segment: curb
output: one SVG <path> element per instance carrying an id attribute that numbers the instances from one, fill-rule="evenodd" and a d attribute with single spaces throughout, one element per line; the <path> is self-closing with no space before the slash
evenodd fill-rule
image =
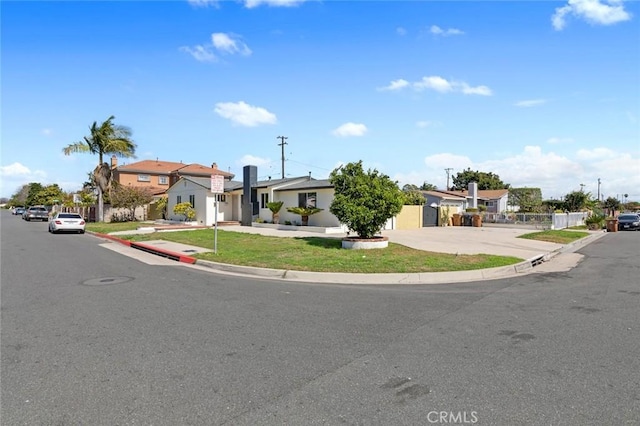
<path id="1" fill-rule="evenodd" d="M 91 234 L 95 236 L 113 241 L 127 246 L 136 249 L 152 254 L 160 256 L 183 263 L 195 264 L 198 259 L 188 256 L 162 249 L 146 244 L 122 239 L 111 235 L 89 232 Z"/>

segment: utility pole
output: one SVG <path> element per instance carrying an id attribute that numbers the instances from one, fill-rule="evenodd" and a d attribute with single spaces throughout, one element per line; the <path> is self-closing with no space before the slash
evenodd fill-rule
<path id="1" fill-rule="evenodd" d="M 276 138 L 281 140 L 281 143 L 277 145 L 282 147 L 281 155 L 281 159 L 282 175 L 282 179 L 286 178 L 285 177 L 285 169 L 284 165 L 285 163 L 284 146 L 288 143 L 284 141 L 288 138 L 284 136 L 279 136 Z"/>
<path id="2" fill-rule="evenodd" d="M 600 190 L 601 180 L 602 179 L 598 178 L 598 187 L 597 192 L 598 194 L 597 199 L 599 203 L 600 201 Z"/>
<path id="3" fill-rule="evenodd" d="M 450 172 L 454 169 L 452 168 L 445 168 L 445 172 L 447 173 L 447 185 L 446 190 L 449 191 L 450 189 L 449 182 L 450 176 Z"/>
<path id="4" fill-rule="evenodd" d="M 584 185 L 585 187 L 586 185 L 581 183 L 580 186 L 581 187 L 580 192 L 583 192 Z"/>

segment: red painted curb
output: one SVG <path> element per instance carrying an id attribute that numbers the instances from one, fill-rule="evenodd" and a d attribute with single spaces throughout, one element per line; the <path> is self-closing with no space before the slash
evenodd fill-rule
<path id="1" fill-rule="evenodd" d="M 165 250 L 146 244 L 122 239 L 117 237 L 106 234 L 94 233 L 90 233 L 98 237 L 114 241 L 133 248 L 139 249 L 146 252 L 164 257 L 181 262 L 191 264 L 195 264 L 197 260 L 196 258 Z"/>
<path id="2" fill-rule="evenodd" d="M 192 264 L 196 263 L 196 259 L 192 257 L 173 252 L 155 247 L 147 244 L 136 242 L 131 242 L 130 246 L 133 248 L 141 249 L 141 250 L 162 256 L 185 263 Z"/>

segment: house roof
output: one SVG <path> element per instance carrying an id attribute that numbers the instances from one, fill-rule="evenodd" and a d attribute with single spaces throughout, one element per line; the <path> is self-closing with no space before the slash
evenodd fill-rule
<path id="1" fill-rule="evenodd" d="M 210 177 L 205 178 L 201 177 L 182 176 L 181 180 L 184 179 L 204 188 L 209 189 L 211 188 L 211 181 Z M 225 192 L 233 191 L 238 189 L 242 189 L 244 183 L 237 181 L 228 181 L 224 180 L 224 188 Z M 173 185 L 177 185 L 180 181 Z"/>
<path id="2" fill-rule="evenodd" d="M 196 163 L 190 164 L 185 164 L 181 162 L 174 162 L 154 160 L 143 160 L 131 164 L 116 166 L 117 172 L 134 173 L 163 174 L 168 175 L 174 173 L 181 175 L 202 176 L 221 175 L 232 179 L 235 175 L 232 173 L 221 170 L 216 167 L 208 167 Z"/>
<path id="3" fill-rule="evenodd" d="M 466 198 L 466 196 L 462 194 L 450 193 L 452 192 L 439 191 L 435 190 L 437 191 L 422 191 L 423 194 L 443 199 L 454 200 L 459 200 L 464 201 Z"/>
<path id="4" fill-rule="evenodd" d="M 324 179 L 320 180 L 314 179 L 310 179 L 312 180 L 308 180 L 290 185 L 276 190 L 277 191 L 302 190 L 331 188 L 335 187 L 329 182 L 329 180 Z"/>
<path id="5" fill-rule="evenodd" d="M 502 198 L 508 194 L 509 190 L 507 189 L 501 189 L 497 190 L 478 190 L 477 197 L 481 199 L 488 200 L 496 200 Z M 469 197 L 468 190 L 448 191 L 437 190 L 435 191 L 428 191 L 431 192 L 447 194 L 464 197 Z"/>
<path id="6" fill-rule="evenodd" d="M 287 178 L 279 179 L 274 179 L 264 180 L 256 182 L 252 187 L 255 188 L 265 188 L 269 187 L 276 186 L 289 182 L 293 182 L 298 181 L 301 179 L 309 179 L 308 176 L 302 176 L 300 177 Z"/>

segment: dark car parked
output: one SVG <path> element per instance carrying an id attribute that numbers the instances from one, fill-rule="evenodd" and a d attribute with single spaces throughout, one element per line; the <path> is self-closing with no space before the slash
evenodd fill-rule
<path id="1" fill-rule="evenodd" d="M 618 216 L 618 230 L 640 230 L 640 215 L 636 214 L 629 213 L 625 213 Z"/>
<path id="2" fill-rule="evenodd" d="M 44 206 L 34 206 L 28 208 L 23 215 L 23 218 L 27 221 L 35 220 L 44 221 L 48 221 L 49 218 L 48 211 Z"/>

